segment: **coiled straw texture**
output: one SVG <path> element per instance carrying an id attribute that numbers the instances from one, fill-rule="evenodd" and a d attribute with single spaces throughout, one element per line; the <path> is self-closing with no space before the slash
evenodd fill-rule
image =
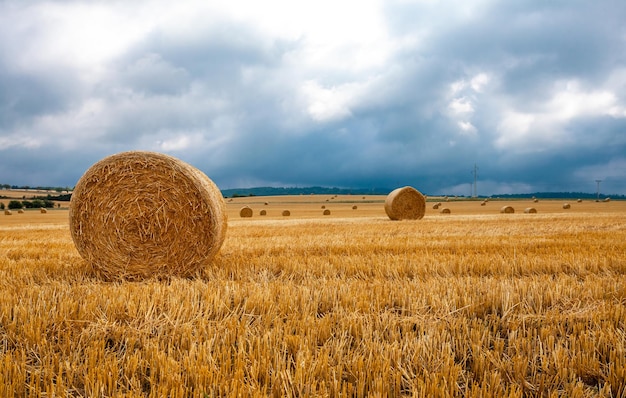
<path id="1" fill-rule="evenodd" d="M 219 189 L 204 173 L 179 159 L 159 153 L 139 151 L 132 151 L 112 155 L 96 163 L 86 171 L 77 184 L 71 198 L 69 215 L 71 236 L 79 253 L 93 268 L 96 274 L 108 280 L 122 279 L 137 280 L 151 277 L 166 278 L 173 276 L 192 276 L 209 264 L 219 250 L 225 238 L 227 222 L 224 200 Z"/>

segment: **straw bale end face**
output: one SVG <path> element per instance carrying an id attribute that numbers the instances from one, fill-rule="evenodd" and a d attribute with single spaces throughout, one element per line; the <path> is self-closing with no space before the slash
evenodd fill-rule
<path id="1" fill-rule="evenodd" d="M 245 206 L 240 209 L 240 217 L 245 218 L 252 217 L 253 215 L 253 211 L 250 207 L 246 206 Z"/>
<path id="2" fill-rule="evenodd" d="M 384 204 L 385 212 L 391 220 L 397 220 L 410 219 L 414 220 L 424 218 L 426 202 L 424 195 L 414 188 L 409 186 L 404 187 L 395 189 L 387 196 Z"/>
<path id="3" fill-rule="evenodd" d="M 110 156 L 101 160 L 88 169 L 78 182 L 72 195 L 70 203 L 69 220 L 71 236 L 78 251 L 100 277 L 110 280 L 138 280 L 151 277 L 192 276 L 209 264 L 219 250 L 225 238 L 227 222 L 224 200 L 219 189 L 205 174 L 188 164 L 171 156 L 153 152 L 131 151 Z"/>

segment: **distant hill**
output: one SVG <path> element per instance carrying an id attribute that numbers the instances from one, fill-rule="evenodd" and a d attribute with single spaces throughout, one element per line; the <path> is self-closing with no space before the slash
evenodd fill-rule
<path id="1" fill-rule="evenodd" d="M 330 195 L 386 195 L 393 189 L 384 188 L 362 189 L 351 189 L 332 187 L 322 187 L 316 186 L 314 187 L 265 187 L 243 188 L 221 190 L 223 197 L 266 196 L 297 195 L 323 194 Z"/>

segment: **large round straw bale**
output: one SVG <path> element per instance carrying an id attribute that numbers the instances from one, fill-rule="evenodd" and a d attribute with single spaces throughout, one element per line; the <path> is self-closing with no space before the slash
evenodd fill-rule
<path id="1" fill-rule="evenodd" d="M 241 208 L 239 213 L 240 215 L 240 217 L 245 218 L 252 217 L 253 215 L 253 211 L 250 207 L 246 206 L 245 206 Z"/>
<path id="2" fill-rule="evenodd" d="M 282 215 L 283 216 L 290 216 L 290 214 L 291 214 L 289 210 L 283 210 Z"/>
<path id="3" fill-rule="evenodd" d="M 537 210 L 536 209 L 532 207 L 529 207 L 524 210 L 524 213 L 528 214 L 532 214 L 537 213 Z"/>
<path id="4" fill-rule="evenodd" d="M 331 213 L 332 212 L 328 209 L 326 209 L 323 211 L 323 215 L 330 215 Z"/>
<path id="5" fill-rule="evenodd" d="M 261 210 L 260 213 L 261 216 L 265 216 L 267 214 L 266 210 Z"/>
<path id="6" fill-rule="evenodd" d="M 563 209 L 570 209 L 570 207 L 571 207 L 569 203 L 564 203 L 562 206 Z"/>
<path id="7" fill-rule="evenodd" d="M 5 209 L 4 211 L 4 215 L 12 215 L 12 214 L 11 210 L 9 210 Z"/>
<path id="8" fill-rule="evenodd" d="M 47 213 L 47 209 L 43 208 L 40 208 L 40 213 L 44 214 Z"/>
<path id="9" fill-rule="evenodd" d="M 419 219 L 423 218 L 425 211 L 425 198 L 419 191 L 414 188 L 409 186 L 395 189 L 386 197 L 384 208 L 386 213 L 391 220 L 414 219 Z"/>
<path id="10" fill-rule="evenodd" d="M 504 213 L 509 214 L 514 213 L 514 208 L 511 206 L 504 206 L 500 209 L 500 213 Z"/>
<path id="11" fill-rule="evenodd" d="M 88 169 L 78 182 L 71 198 L 69 212 L 69 223 L 72 238 L 79 253 L 92 267 L 96 274 L 106 279 L 125 279 L 134 280 L 150 277 L 191 276 L 210 263 L 219 250 L 225 238 L 227 223 L 224 199 L 219 189 L 205 174 L 188 164 L 171 156 L 152 152 L 132 151 L 112 155 L 101 160 Z"/>
<path id="12" fill-rule="evenodd" d="M 451 214 L 451 210 L 448 208 L 442 208 L 440 211 L 441 214 Z"/>

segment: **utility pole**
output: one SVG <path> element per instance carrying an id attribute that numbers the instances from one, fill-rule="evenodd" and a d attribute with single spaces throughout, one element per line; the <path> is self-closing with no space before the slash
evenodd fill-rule
<path id="1" fill-rule="evenodd" d="M 597 197 L 596 202 L 599 202 L 600 184 L 603 181 L 601 180 L 595 180 L 597 184 Z"/>
<path id="2" fill-rule="evenodd" d="M 478 172 L 478 168 L 476 164 L 474 164 L 474 167 L 472 172 L 473 174 L 474 179 L 473 186 L 473 197 L 477 197 L 477 182 Z"/>

